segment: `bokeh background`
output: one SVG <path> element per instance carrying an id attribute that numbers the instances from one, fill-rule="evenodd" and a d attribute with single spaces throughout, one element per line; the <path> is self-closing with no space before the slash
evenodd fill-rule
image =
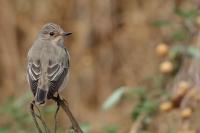
<path id="1" fill-rule="evenodd" d="M 199 61 L 194 57 L 198 56 L 198 46 L 195 49 L 196 44 L 198 45 L 198 33 L 200 22 L 199 14 L 200 1 L 196 0 L 191 1 L 187 0 L 81 0 L 61 0 L 57 1 L 53 0 L 0 0 L 0 91 L 0 133 L 19 133 L 36 132 L 35 126 L 29 112 L 29 104 L 33 98 L 26 80 L 26 55 L 42 25 L 48 22 L 53 22 L 59 24 L 66 31 L 74 33 L 65 40 L 65 45 L 69 50 L 71 57 L 71 68 L 69 84 L 61 95 L 67 99 L 73 113 L 86 133 L 176 133 L 196 133 L 200 131 L 200 127 L 198 127 L 200 121 L 199 112 L 195 101 L 187 100 L 190 98 L 178 98 L 172 101 L 173 107 L 177 107 L 173 111 L 161 113 L 158 106 L 164 101 L 168 101 L 172 95 L 176 95 L 177 85 L 180 81 L 185 80 L 191 81 L 192 86 L 198 86 L 199 80 L 198 73 L 200 68 L 198 67 Z M 53 115 L 56 105 L 52 103 L 45 107 L 40 108 L 49 126 L 52 130 L 53 119 Z M 63 111 L 59 112 L 59 132 L 66 132 L 70 125 L 68 120 Z M 155 51 L 158 45 L 163 44 L 171 49 L 170 54 L 165 57 L 159 58 Z M 159 64 L 165 61 L 170 61 L 168 66 L 173 65 L 173 72 L 169 74 L 168 69 L 159 71 Z M 189 113 L 191 118 L 180 116 L 182 108 L 190 108 Z"/>

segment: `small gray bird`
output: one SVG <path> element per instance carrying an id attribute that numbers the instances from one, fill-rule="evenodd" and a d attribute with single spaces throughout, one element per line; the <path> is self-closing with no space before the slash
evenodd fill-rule
<path id="1" fill-rule="evenodd" d="M 65 86 L 68 78 L 69 70 L 69 61 L 70 59 L 69 54 L 67 50 L 64 46 L 64 37 L 69 35 L 73 33 L 68 32 L 64 32 L 62 28 L 58 25 L 53 23 L 46 23 L 42 28 L 38 34 L 38 35 L 35 41 L 30 49 L 28 53 L 28 54 L 27 77 L 30 85 L 30 87 L 35 98 L 35 103 L 38 105 L 44 105 L 47 99 L 51 99 L 54 95 L 56 93 L 62 90 Z"/>

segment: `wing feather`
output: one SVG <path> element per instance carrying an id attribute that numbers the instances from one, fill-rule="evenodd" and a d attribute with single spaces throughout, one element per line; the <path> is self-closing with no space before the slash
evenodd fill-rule
<path id="1" fill-rule="evenodd" d="M 67 51 L 68 50 L 65 50 L 66 54 L 66 58 L 65 58 L 59 63 L 53 63 L 53 61 L 50 61 L 50 62 L 47 73 L 48 73 L 49 83 L 49 92 L 47 96 L 48 100 L 49 99 L 53 96 L 56 91 L 57 93 L 64 80 L 68 72 L 69 68 L 69 55 Z"/>
<path id="2" fill-rule="evenodd" d="M 49 92 L 47 96 L 48 100 L 49 99 L 54 95 L 54 93 L 58 91 L 64 80 L 67 74 L 68 70 L 67 68 L 64 68 L 62 72 L 63 73 L 58 73 L 57 77 L 56 75 L 56 80 L 55 78 L 49 82 Z"/>
<path id="3" fill-rule="evenodd" d="M 32 92 L 34 95 L 35 97 L 38 85 L 38 81 L 41 73 L 40 67 L 41 69 L 40 64 L 39 62 L 32 62 L 30 61 L 28 65 L 27 75 L 28 79 Z"/>

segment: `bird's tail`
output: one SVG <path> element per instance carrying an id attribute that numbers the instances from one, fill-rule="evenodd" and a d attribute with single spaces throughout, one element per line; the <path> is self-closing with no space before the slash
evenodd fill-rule
<path id="1" fill-rule="evenodd" d="M 44 105 L 46 100 L 47 92 L 47 90 L 42 89 L 38 88 L 37 91 L 35 99 L 36 104 L 40 105 Z"/>

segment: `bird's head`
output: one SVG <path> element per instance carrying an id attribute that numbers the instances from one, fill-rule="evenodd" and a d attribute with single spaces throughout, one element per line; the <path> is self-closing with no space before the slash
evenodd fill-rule
<path id="1" fill-rule="evenodd" d="M 48 23 L 44 25 L 41 29 L 39 33 L 39 37 L 42 39 L 50 40 L 51 41 L 56 44 L 59 44 L 64 42 L 64 37 L 73 34 L 70 32 L 64 32 L 64 30 L 58 25 L 54 23 Z"/>

